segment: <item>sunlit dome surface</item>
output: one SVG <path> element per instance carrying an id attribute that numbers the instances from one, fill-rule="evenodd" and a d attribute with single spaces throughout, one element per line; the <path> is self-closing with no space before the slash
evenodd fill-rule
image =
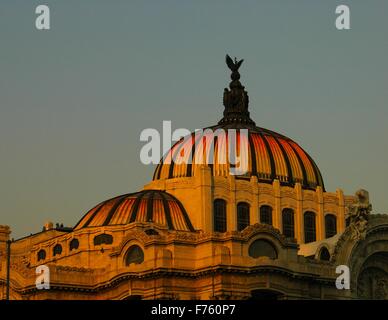
<path id="1" fill-rule="evenodd" d="M 248 130 L 248 143 L 245 143 L 247 149 L 241 147 L 241 154 L 236 155 L 246 157 L 247 171 L 243 176 L 256 176 L 260 182 L 272 183 L 273 179 L 277 179 L 284 185 L 293 185 L 297 182 L 301 184 L 303 188 L 314 189 L 320 185 L 324 190 L 324 184 L 320 171 L 312 158 L 295 142 L 291 139 L 285 136 L 269 130 L 258 127 L 246 126 Z M 212 133 L 221 128 L 228 129 L 234 126 L 231 124 L 212 126 L 210 132 L 202 134 L 198 133 L 193 133 L 190 139 L 183 139 L 175 144 L 171 149 L 170 157 L 165 157 L 159 164 L 154 173 L 153 180 L 159 180 L 194 176 L 200 165 L 204 163 L 211 168 L 213 176 L 228 176 L 234 166 L 228 159 L 228 153 L 230 138 L 226 129 L 224 137 L 214 139 L 214 155 L 211 162 L 206 160 L 207 155 L 206 137 L 212 136 Z M 241 128 L 246 127 L 239 123 L 236 136 L 237 147 L 229 149 L 234 150 L 240 150 L 239 141 L 240 135 L 243 141 L 247 139 L 238 133 Z M 183 161 L 179 164 L 173 162 L 179 153 Z M 220 151 L 223 155 L 219 155 Z"/>
<path id="2" fill-rule="evenodd" d="M 143 191 L 122 195 L 102 202 L 87 212 L 74 228 L 76 230 L 83 228 L 130 224 L 134 222 L 152 223 L 155 225 L 166 228 L 170 230 L 194 231 L 193 227 L 182 203 L 169 193 L 158 190 L 143 190 Z"/>

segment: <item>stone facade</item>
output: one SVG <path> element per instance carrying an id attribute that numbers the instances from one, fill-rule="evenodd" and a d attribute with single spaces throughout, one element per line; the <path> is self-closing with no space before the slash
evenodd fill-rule
<path id="1" fill-rule="evenodd" d="M 250 220 L 252 224 L 259 223 L 259 210 L 262 205 L 269 205 L 273 210 L 273 226 L 278 229 L 282 229 L 281 213 L 284 208 L 291 208 L 295 213 L 295 237 L 298 243 L 304 243 L 303 224 L 303 212 L 310 211 L 317 213 L 316 227 L 317 231 L 317 241 L 325 238 L 324 218 L 326 214 L 336 215 L 338 233 L 345 230 L 345 212 L 347 207 L 355 201 L 355 196 L 345 196 L 340 188 L 335 193 L 323 192 L 319 186 L 314 190 L 303 189 L 297 182 L 294 187 L 281 186 L 279 180 L 274 180 L 272 184 L 258 183 L 257 177 L 241 178 L 231 175 L 227 177 L 212 177 L 209 167 L 202 166 L 199 173 L 193 177 L 187 178 L 179 178 L 153 181 L 144 188 L 164 190 L 176 196 L 188 210 L 190 217 L 195 229 L 211 232 L 213 228 L 213 199 L 224 199 L 227 203 L 227 229 L 232 231 L 236 230 L 237 216 L 237 205 L 240 201 L 250 204 Z"/>
<path id="2" fill-rule="evenodd" d="M 152 299 L 237 299 L 260 298 L 303 299 L 387 298 L 388 215 L 371 215 L 365 239 L 355 241 L 351 236 L 350 226 L 333 238 L 320 240 L 314 243 L 304 244 L 283 236 L 276 226 L 254 223 L 240 232 L 231 230 L 221 233 L 202 230 L 194 232 L 184 231 L 173 231 L 148 223 L 133 223 L 128 225 L 87 228 L 69 232 L 54 228 L 13 242 L 11 246 L 10 273 L 10 299 L 129 299 L 133 298 Z M 6 273 L 7 267 L 5 242 L 9 237 L 9 229 L 1 226 L 0 261 L 0 298 L 5 299 Z M 337 290 L 335 284 L 336 276 L 335 270 L 337 265 L 349 265 L 351 272 L 351 290 Z M 267 256 L 253 257 L 248 251 L 256 240 L 264 240 L 272 245 L 276 253 L 276 258 Z M 43 264 L 50 268 L 50 290 L 40 290 L 36 288 L 36 267 Z M 134 244 L 144 251 L 144 260 L 140 263 L 126 264 L 128 251 Z M 100 234 L 110 234 L 114 241 L 110 244 L 95 244 L 93 240 Z M 276 195 L 268 196 L 274 189 L 268 188 L 268 192 L 262 199 L 263 203 L 276 205 Z M 251 202 L 252 192 L 240 191 L 234 201 L 241 199 Z M 319 253 L 324 246 L 330 253 L 330 261 L 321 261 Z M 296 204 L 298 200 L 290 198 L 277 200 L 282 204 L 288 206 Z M 223 185 L 216 196 L 223 196 L 230 202 L 230 191 L 226 192 Z M 78 248 L 69 249 L 72 239 L 78 239 Z M 311 210 L 323 205 L 318 203 L 306 208 L 302 201 L 301 207 Z M 38 262 L 40 250 L 46 251 L 46 257 Z M 61 245 L 61 253 L 54 255 L 54 247 Z M 334 203 L 329 212 L 337 212 L 338 206 Z M 252 182 L 245 182 L 246 189 L 250 189 Z M 283 190 L 291 195 L 296 193 L 292 190 Z M 336 194 L 326 195 L 338 200 Z M 316 192 L 310 192 L 312 198 L 316 196 Z"/>

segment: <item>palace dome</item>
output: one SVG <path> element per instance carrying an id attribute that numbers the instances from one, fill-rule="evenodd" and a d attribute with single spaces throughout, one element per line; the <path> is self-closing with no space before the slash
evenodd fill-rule
<path id="1" fill-rule="evenodd" d="M 184 208 L 180 201 L 170 194 L 166 192 L 158 190 L 143 190 L 143 191 L 122 195 L 113 198 L 102 202 L 87 212 L 73 229 L 75 230 L 88 227 L 96 227 L 128 224 L 134 222 L 152 223 L 170 229 L 168 230 L 195 231 Z"/>
<path id="2" fill-rule="evenodd" d="M 319 185 L 324 191 L 324 183 L 319 169 L 315 162 L 301 146 L 290 138 L 276 132 L 256 126 L 255 122 L 250 118 L 248 110 L 249 97 L 244 87 L 240 84 L 238 70 L 242 62 L 232 61 L 227 55 L 227 63 L 232 72 L 232 81 L 229 86 L 230 90 L 225 87 L 223 103 L 225 107 L 224 116 L 217 125 L 192 134 L 182 139 L 173 145 L 157 166 L 154 173 L 153 180 L 159 180 L 194 176 L 199 167 L 204 164 L 210 167 L 213 176 L 228 176 L 234 166 L 229 160 L 228 153 L 230 141 L 236 141 L 237 147 L 230 150 L 239 150 L 239 137 L 243 137 L 240 130 L 244 128 L 248 130 L 246 149 L 242 147 L 240 157 L 246 159 L 247 169 L 243 176 L 247 177 L 256 176 L 259 182 L 272 183 L 276 178 L 283 185 L 288 185 L 292 186 L 296 183 L 300 183 L 304 189 L 315 189 Z M 208 161 L 208 144 L 205 139 L 215 135 L 212 161 Z M 227 129 L 236 129 L 236 139 L 231 140 L 230 134 Z M 216 133 L 218 129 L 224 129 L 225 135 L 220 139 Z M 174 161 L 179 157 L 179 161 Z"/>
<path id="3" fill-rule="evenodd" d="M 314 189 L 320 185 L 324 190 L 324 183 L 319 169 L 312 158 L 295 142 L 287 137 L 272 131 L 258 127 L 248 129 L 248 150 L 242 149 L 241 157 L 247 157 L 248 171 L 242 176 L 257 176 L 259 182 L 272 183 L 274 179 L 278 179 L 282 185 L 293 185 L 298 182 L 306 189 Z M 221 125 L 221 126 L 210 127 L 208 132 L 204 131 L 203 135 L 192 133 L 190 139 L 185 138 L 176 143 L 171 149 L 171 157 L 169 162 L 163 160 L 158 164 L 154 173 L 153 180 L 158 180 L 194 176 L 200 165 L 195 162 L 196 159 L 200 159 L 200 154 L 205 149 L 204 145 L 207 137 L 212 135 L 217 129 L 226 127 Z M 230 137 L 227 130 L 224 138 L 221 143 L 219 138 L 214 140 L 214 156 L 213 161 L 205 164 L 210 167 L 213 176 L 228 176 L 233 165 L 228 161 L 220 161 L 218 154 L 220 149 L 227 154 Z M 191 150 L 187 156 L 191 159 L 191 163 L 182 161 L 179 164 L 174 162 L 175 156 L 179 153 L 189 149 Z M 240 131 L 237 128 L 237 143 Z"/>

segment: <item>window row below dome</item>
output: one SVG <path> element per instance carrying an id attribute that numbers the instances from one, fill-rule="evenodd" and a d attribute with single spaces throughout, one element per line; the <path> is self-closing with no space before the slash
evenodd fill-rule
<path id="1" fill-rule="evenodd" d="M 109 245 L 113 243 L 113 239 L 112 235 L 103 233 L 98 235 L 94 237 L 93 242 L 95 246 L 106 244 Z M 62 245 L 60 244 L 56 244 L 52 249 L 52 257 L 58 256 L 62 255 L 63 249 Z M 69 246 L 69 251 L 76 250 L 79 248 L 79 240 L 75 238 L 70 241 Z M 45 249 L 40 249 L 38 252 L 37 257 L 37 261 L 45 260 L 47 258 L 47 254 Z"/>
<path id="2" fill-rule="evenodd" d="M 63 251 L 63 248 L 61 244 L 56 244 L 52 249 L 52 255 L 53 257 L 61 255 Z M 69 244 L 69 249 L 70 251 L 75 250 L 79 248 L 79 240 L 75 238 L 71 240 Z M 37 261 L 45 260 L 47 257 L 47 255 L 46 250 L 42 249 L 41 248 L 38 252 L 37 257 Z"/>
<path id="3" fill-rule="evenodd" d="M 213 232 L 227 232 L 227 202 L 222 199 L 215 199 L 213 205 Z M 312 211 L 306 211 L 303 215 L 304 237 L 304 242 L 307 243 L 316 241 L 316 213 Z M 295 213 L 293 209 L 289 208 L 283 208 L 281 215 L 282 232 L 284 236 L 291 238 L 295 238 Z M 251 224 L 250 221 L 250 205 L 245 202 L 239 202 L 237 205 L 237 210 L 236 214 L 237 218 L 237 231 L 241 231 Z M 329 214 L 325 214 L 324 222 L 325 226 L 325 237 L 329 238 L 337 234 L 337 217 L 333 214 L 327 213 Z M 259 222 L 263 224 L 273 225 L 273 208 L 268 205 L 261 205 L 259 212 Z"/>

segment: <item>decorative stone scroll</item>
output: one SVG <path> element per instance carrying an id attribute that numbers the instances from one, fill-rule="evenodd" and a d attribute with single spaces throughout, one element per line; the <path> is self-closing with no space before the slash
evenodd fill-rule
<path id="1" fill-rule="evenodd" d="M 356 192 L 357 202 L 352 204 L 348 207 L 348 213 L 346 217 L 346 220 L 348 224 L 348 228 L 350 229 L 350 239 L 356 241 L 365 239 L 367 226 L 369 218 L 370 213 L 372 209 L 372 205 L 369 202 L 369 192 L 363 189 L 361 189 Z"/>

